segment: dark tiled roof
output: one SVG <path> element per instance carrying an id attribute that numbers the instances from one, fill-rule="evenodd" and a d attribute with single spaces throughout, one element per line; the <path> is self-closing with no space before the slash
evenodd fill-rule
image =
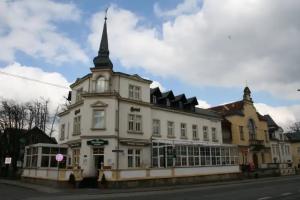
<path id="1" fill-rule="evenodd" d="M 209 108 L 221 114 L 222 115 L 226 116 L 233 115 L 239 115 L 244 116 L 243 110 L 244 102 L 243 101 L 239 101 L 235 102 L 219 106 Z"/>
<path id="2" fill-rule="evenodd" d="M 296 131 L 298 132 L 292 132 L 286 133 L 286 135 L 291 142 L 300 142 L 300 131 Z"/>
<path id="3" fill-rule="evenodd" d="M 202 115 L 208 116 L 216 118 L 221 118 L 221 115 L 214 111 L 208 109 L 204 109 L 196 107 L 195 108 L 195 113 Z"/>
<path id="4" fill-rule="evenodd" d="M 264 117 L 266 120 L 269 128 L 279 128 L 279 127 L 275 122 L 270 115 L 264 115 Z"/>
<path id="5" fill-rule="evenodd" d="M 155 95 L 153 94 L 161 96 L 161 92 L 159 88 L 160 87 L 155 87 L 157 88 L 150 88 L 150 95 Z"/>
<path id="6" fill-rule="evenodd" d="M 174 97 L 176 98 L 173 100 L 174 102 L 181 101 L 185 103 L 187 100 L 185 96 L 185 94 L 181 94 Z"/>
<path id="7" fill-rule="evenodd" d="M 174 95 L 171 89 L 170 91 L 169 91 L 162 93 L 161 98 L 162 99 L 167 98 L 174 99 Z"/>
<path id="8" fill-rule="evenodd" d="M 196 97 L 190 97 L 192 98 L 188 98 L 186 104 L 189 104 L 198 105 L 198 102 Z"/>
<path id="9" fill-rule="evenodd" d="M 266 121 L 267 123 L 267 119 L 262 115 L 258 112 L 256 112 L 259 120 L 262 121 Z"/>

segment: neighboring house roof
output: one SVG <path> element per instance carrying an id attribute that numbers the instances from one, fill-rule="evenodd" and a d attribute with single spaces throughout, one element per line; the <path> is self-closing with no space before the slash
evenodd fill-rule
<path id="1" fill-rule="evenodd" d="M 300 142 L 300 131 L 296 131 L 298 132 L 290 132 L 285 134 L 290 141 L 293 142 Z"/>
<path id="2" fill-rule="evenodd" d="M 30 130 L 21 129 L 9 128 L 5 129 L 4 134 L 17 137 L 17 135 L 17 134 L 21 134 L 18 137 L 18 138 L 22 138 L 26 145 L 28 145 L 38 143 L 46 143 L 57 144 L 56 138 L 48 136 L 47 134 L 37 127 L 35 127 Z"/>
<path id="3" fill-rule="evenodd" d="M 269 128 L 279 128 L 279 127 L 275 122 L 270 115 L 264 115 L 264 117 L 266 120 Z"/>
<path id="4" fill-rule="evenodd" d="M 202 115 L 208 116 L 216 118 L 221 118 L 220 114 L 218 114 L 218 113 L 208 109 L 204 109 L 196 107 L 195 108 L 195 113 Z"/>
<path id="5" fill-rule="evenodd" d="M 237 115 L 244 116 L 243 110 L 244 102 L 242 101 L 237 101 L 235 102 L 234 102 L 218 106 L 209 108 L 210 109 L 215 111 L 219 113 L 224 116 Z"/>

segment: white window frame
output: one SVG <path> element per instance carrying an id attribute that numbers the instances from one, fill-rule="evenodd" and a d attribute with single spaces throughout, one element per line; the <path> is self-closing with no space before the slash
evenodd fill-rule
<path id="1" fill-rule="evenodd" d="M 127 164 L 128 168 L 140 168 L 141 166 L 141 161 L 142 155 L 141 157 L 142 151 L 143 150 L 136 148 L 131 148 L 127 150 Z M 131 158 L 131 164 L 133 165 L 129 165 L 129 161 Z"/>
<path id="2" fill-rule="evenodd" d="M 181 138 L 187 138 L 187 124 L 186 123 L 182 123 L 181 122 L 180 127 Z"/>
<path id="3" fill-rule="evenodd" d="M 199 139 L 198 130 L 198 125 L 194 124 L 192 126 L 192 133 L 193 139 Z"/>
<path id="4" fill-rule="evenodd" d="M 94 109 L 92 113 L 92 129 L 105 129 L 106 127 L 106 113 L 104 109 Z M 103 122 L 103 126 L 102 127 L 98 127 L 94 126 L 96 125 L 96 115 L 95 117 L 96 112 L 103 112 L 103 116 L 99 116 L 100 120 L 102 117 Z"/>
<path id="5" fill-rule="evenodd" d="M 175 125 L 173 121 L 167 121 L 167 136 L 170 137 L 174 137 L 175 136 L 174 131 L 174 129 Z"/>
<path id="6" fill-rule="evenodd" d="M 82 98 L 82 96 L 81 96 L 83 92 L 83 88 L 80 88 L 76 90 L 76 97 L 75 101 L 77 102 L 81 100 Z"/>
<path id="7" fill-rule="evenodd" d="M 130 99 L 139 100 L 141 99 L 141 87 L 139 86 L 134 85 L 130 84 L 129 85 L 128 90 L 129 94 L 128 96 Z"/>
<path id="8" fill-rule="evenodd" d="M 208 126 L 203 126 L 203 140 L 205 141 L 209 141 L 209 137 Z"/>
<path id="9" fill-rule="evenodd" d="M 142 123 L 142 115 L 130 114 L 128 114 L 128 131 L 131 132 L 142 132 L 143 128 Z"/>
<path id="10" fill-rule="evenodd" d="M 152 129 L 153 131 L 152 132 L 153 136 L 160 136 L 160 120 L 158 119 L 153 119 L 152 122 Z"/>
<path id="11" fill-rule="evenodd" d="M 107 81 L 105 77 L 101 76 L 100 76 L 96 79 L 95 84 L 95 92 L 98 93 L 102 93 L 107 91 Z"/>
<path id="12" fill-rule="evenodd" d="M 81 133 L 81 115 L 77 115 L 79 116 L 75 116 L 73 120 L 73 135 L 80 135 Z"/>
<path id="13" fill-rule="evenodd" d="M 214 142 L 218 142 L 217 135 L 217 129 L 214 127 L 211 128 L 212 136 L 212 141 Z"/>

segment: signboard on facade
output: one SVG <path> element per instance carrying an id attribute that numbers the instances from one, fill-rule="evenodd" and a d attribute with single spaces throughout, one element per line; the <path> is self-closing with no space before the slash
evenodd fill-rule
<path id="1" fill-rule="evenodd" d="M 6 157 L 5 160 L 5 164 L 11 164 L 12 160 L 12 158 L 10 157 Z"/>
<path id="2" fill-rule="evenodd" d="M 95 146 L 99 146 L 108 145 L 108 141 L 106 140 L 98 139 L 95 139 L 87 141 L 87 145 Z"/>
<path id="3" fill-rule="evenodd" d="M 77 142 L 79 143 L 73 143 L 69 144 L 70 148 L 76 148 L 81 147 L 81 142 Z"/>

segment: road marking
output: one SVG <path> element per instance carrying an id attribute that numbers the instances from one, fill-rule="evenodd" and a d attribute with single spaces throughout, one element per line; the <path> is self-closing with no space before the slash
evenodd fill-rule
<path id="1" fill-rule="evenodd" d="M 289 192 L 285 192 L 287 193 L 282 193 L 281 196 L 287 196 L 293 194 Z"/>
<path id="2" fill-rule="evenodd" d="M 273 197 L 267 196 L 265 197 L 259 198 L 256 200 L 264 200 L 271 199 Z"/>

